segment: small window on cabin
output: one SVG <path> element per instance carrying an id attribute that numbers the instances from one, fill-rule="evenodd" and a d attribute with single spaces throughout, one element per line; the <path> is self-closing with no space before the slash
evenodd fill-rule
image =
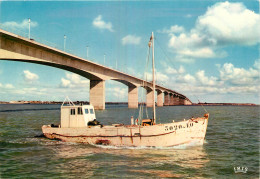
<path id="1" fill-rule="evenodd" d="M 94 114 L 94 110 L 92 109 L 90 109 L 90 113 L 93 114 Z"/>
<path id="2" fill-rule="evenodd" d="M 88 114 L 89 112 L 89 110 L 87 109 L 85 109 L 85 114 Z"/>
<path id="3" fill-rule="evenodd" d="M 75 109 L 71 109 L 71 115 L 75 115 Z"/>
<path id="4" fill-rule="evenodd" d="M 82 108 L 80 106 L 78 109 L 78 115 L 83 115 Z"/>

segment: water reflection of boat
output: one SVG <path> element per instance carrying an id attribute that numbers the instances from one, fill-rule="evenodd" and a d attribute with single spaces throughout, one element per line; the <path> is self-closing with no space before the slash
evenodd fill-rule
<path id="1" fill-rule="evenodd" d="M 131 174 L 132 176 L 145 175 L 162 178 L 186 178 L 190 176 L 190 174 L 186 172 L 181 172 L 186 170 L 201 171 L 209 161 L 207 154 L 202 146 L 193 146 L 177 148 L 162 148 L 159 150 L 152 148 L 132 148 L 126 147 L 122 149 L 121 147 L 103 146 L 98 147 L 87 145 L 67 144 L 69 145 L 61 145 L 53 151 L 54 157 L 61 158 L 69 160 L 70 165 L 66 164 L 62 167 L 69 169 L 72 173 L 82 172 L 89 177 L 93 176 L 93 170 L 95 171 L 100 167 L 104 166 L 122 171 L 123 170 L 126 175 Z M 163 166 L 163 171 L 159 168 Z"/>
<path id="2" fill-rule="evenodd" d="M 109 126 L 100 125 L 96 120 L 95 112 L 92 105 L 74 105 L 71 101 L 69 106 L 61 105 L 61 124 L 58 126 L 44 125 L 42 128 L 43 133 L 47 138 L 60 140 L 68 142 L 76 142 L 92 144 L 98 144 L 118 146 L 154 146 L 159 147 L 166 146 L 166 147 L 192 143 L 203 144 L 206 133 L 209 115 L 208 113 L 203 116 L 205 117 L 192 118 L 179 122 L 174 122 L 163 124 L 156 124 L 155 97 L 155 84 L 154 53 L 154 39 L 153 32 L 149 42 L 149 48 L 152 47 L 153 53 L 153 119 L 143 119 L 138 123 L 134 124 L 133 118 L 131 124 L 131 125 L 116 124 Z"/>

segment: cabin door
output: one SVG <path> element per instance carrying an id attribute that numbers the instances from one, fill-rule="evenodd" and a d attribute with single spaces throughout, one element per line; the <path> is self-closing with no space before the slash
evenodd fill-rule
<path id="1" fill-rule="evenodd" d="M 71 108 L 69 118 L 69 127 L 77 127 L 77 119 L 76 121 L 77 117 L 76 108 Z"/>

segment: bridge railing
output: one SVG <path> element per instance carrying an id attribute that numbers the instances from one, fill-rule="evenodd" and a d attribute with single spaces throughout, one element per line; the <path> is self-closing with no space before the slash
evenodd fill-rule
<path id="1" fill-rule="evenodd" d="M 46 45 L 71 54 L 82 58 L 84 59 L 86 58 L 82 55 L 77 54 L 75 53 L 70 49 L 66 48 L 65 51 L 64 50 L 64 46 L 59 45 L 49 41 L 41 38 L 31 33 L 30 34 L 30 39 L 34 39 L 33 40 L 42 44 Z M 16 28 L 9 26 L 4 25 L 0 23 L 0 28 L 8 32 L 10 32 L 25 38 L 28 38 L 29 40 L 29 33 L 28 28 L 23 29 Z M 117 67 L 110 64 L 106 64 L 107 67 L 108 65 L 108 67 L 121 72 L 126 73 L 130 75 L 135 76 L 136 74 L 132 71 L 127 70 L 127 68 L 123 67 Z M 87 60 L 89 60 L 96 63 L 101 65 L 105 65 L 105 64 L 97 63 L 99 62 L 95 59 L 91 59 L 91 58 Z M 159 85 L 165 86 L 166 85 L 162 83 L 157 80 L 156 79 L 156 84 Z M 145 80 L 145 77 L 140 77 L 140 78 Z"/>
<path id="2" fill-rule="evenodd" d="M 59 45 L 49 41 L 45 39 L 43 39 L 31 33 L 30 34 L 30 39 L 32 39 L 35 41 L 43 44 L 57 49 L 71 54 L 85 59 L 86 58 L 85 56 L 74 53 L 73 50 L 70 49 L 66 47 L 65 51 L 63 45 Z M 24 30 L 10 26 L 6 26 L 6 25 L 0 23 L 0 28 L 8 32 L 10 32 L 25 38 L 28 38 L 29 40 L 29 32 L 28 28 L 22 29 Z M 119 70 L 122 72 L 129 73 L 129 71 L 127 71 L 127 68 L 123 68 L 123 66 L 121 69 L 110 64 L 106 64 L 108 66 L 113 69 L 118 70 Z M 105 64 L 99 63 L 98 60 L 89 58 L 87 59 L 89 60 L 96 63 L 101 65 L 105 65 Z M 134 72 L 133 74 L 130 75 L 134 75 Z"/>
<path id="3" fill-rule="evenodd" d="M 9 26 L 6 26 L 2 24 L 0 24 L 0 28 L 6 31 L 13 33 L 22 37 L 27 38 L 29 39 L 29 32 L 26 32 L 24 31 L 26 30 L 28 31 L 28 29 L 22 30 L 20 29 Z M 34 35 L 35 34 L 30 34 L 30 39 L 33 39 L 34 40 L 45 45 L 58 49 L 64 51 L 64 48 L 63 47 L 52 42 L 46 40 Z M 69 49 L 66 49 L 65 51 L 74 55 L 77 55 L 73 53 L 74 52 Z"/>
<path id="4" fill-rule="evenodd" d="M 25 38 L 29 38 L 29 33 L 28 28 L 24 29 L 24 30 L 17 28 L 9 26 L 4 25 L 0 23 L 0 28 L 8 32 L 10 32 Z M 32 39 L 35 41 L 51 47 L 58 49 L 62 51 L 64 51 L 64 46 L 56 44 L 45 39 L 43 39 L 31 33 L 30 35 L 30 39 Z M 89 58 L 87 59 L 98 64 L 103 65 L 109 66 L 111 68 L 122 72 L 127 73 L 134 76 L 135 74 L 130 71 L 126 70 L 128 69 L 123 67 L 122 68 L 118 67 L 115 66 L 117 65 L 105 64 L 99 63 L 98 60 Z M 85 59 L 86 58 L 85 56 L 74 53 L 73 50 L 70 49 L 66 47 L 65 52 L 69 53 L 71 54 Z"/>

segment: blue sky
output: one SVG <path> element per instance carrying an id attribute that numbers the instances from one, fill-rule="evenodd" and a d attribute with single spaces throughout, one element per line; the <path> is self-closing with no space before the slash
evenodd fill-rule
<path id="1" fill-rule="evenodd" d="M 155 33 L 155 52 L 157 83 L 175 90 L 187 96 L 194 102 L 198 102 L 198 97 L 201 102 L 225 102 L 260 103 L 259 97 L 260 85 L 259 75 L 260 65 L 259 49 L 260 37 L 260 28 L 259 1 L 255 0 L 235 1 L 223 1 L 182 0 L 178 1 L 93 1 L 77 1 L 55 2 L 49 1 L 45 2 L 37 1 L 0 1 L 0 18 L 1 28 L 20 35 L 28 36 L 28 18 L 31 18 L 31 37 L 40 42 L 54 46 L 60 49 L 64 49 L 64 35 L 66 35 L 66 51 L 87 59 L 86 46 L 89 52 L 88 59 L 98 63 L 103 64 L 138 77 L 143 78 L 147 55 L 147 44 L 152 31 Z M 63 100 L 67 95 L 73 100 L 89 100 L 89 80 L 72 73 L 55 68 L 45 66 L 26 63 L 6 61 L 0 61 L 0 101 L 21 100 Z M 127 101 L 127 87 L 115 81 L 106 81 L 106 101 Z M 147 73 L 148 78 L 152 75 L 149 69 Z M 143 89 L 139 89 L 140 94 Z"/>

